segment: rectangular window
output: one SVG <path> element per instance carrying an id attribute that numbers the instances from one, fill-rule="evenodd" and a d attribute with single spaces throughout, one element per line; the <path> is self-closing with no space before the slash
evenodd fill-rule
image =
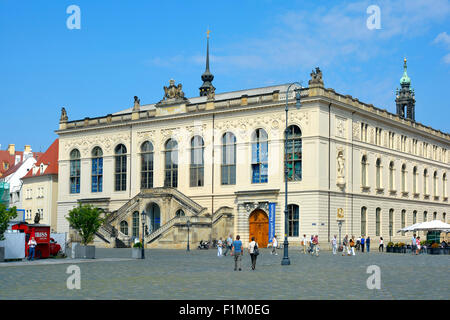
<path id="1" fill-rule="evenodd" d="M 289 232 L 288 236 L 293 237 L 298 237 L 299 235 L 299 207 L 296 205 L 289 205 L 288 212 L 288 213 Z"/>
<path id="2" fill-rule="evenodd" d="M 80 160 L 71 160 L 70 163 L 70 193 L 80 193 Z"/>
<path id="3" fill-rule="evenodd" d="M 382 209 L 378 208 L 376 210 L 376 236 L 380 236 L 381 226 L 381 210 Z"/>

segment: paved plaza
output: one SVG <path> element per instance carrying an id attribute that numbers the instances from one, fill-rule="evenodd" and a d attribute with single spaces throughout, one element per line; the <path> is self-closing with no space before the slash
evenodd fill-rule
<path id="1" fill-rule="evenodd" d="M 448 299 L 450 292 L 450 255 L 418 255 L 387 253 L 360 253 L 355 256 L 334 256 L 328 251 L 321 252 L 319 257 L 301 254 L 299 248 L 290 248 L 291 266 L 281 266 L 282 250 L 277 256 L 271 255 L 269 249 L 264 249 L 258 258 L 256 271 L 250 270 L 250 257 L 247 253 L 243 257 L 243 271 L 233 271 L 234 263 L 232 256 L 216 257 L 217 250 L 193 250 L 188 253 L 183 250 L 146 250 L 146 260 L 131 260 L 131 249 L 106 249 L 96 248 L 96 259 L 84 262 L 70 259 L 52 259 L 46 263 L 10 262 L 0 264 L 0 299 L 214 299 L 428 299 Z M 81 289 L 67 290 L 66 282 L 69 275 L 65 272 L 72 263 L 78 265 L 81 271 Z M 371 274 L 367 274 L 367 266 L 376 265 L 381 268 L 381 290 L 368 290 L 366 283 Z"/>

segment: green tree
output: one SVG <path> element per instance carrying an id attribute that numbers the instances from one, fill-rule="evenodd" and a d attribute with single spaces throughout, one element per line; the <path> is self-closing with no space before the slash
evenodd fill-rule
<path id="1" fill-rule="evenodd" d="M 16 218 L 17 214 L 16 207 L 13 207 L 9 209 L 8 210 L 4 204 L 0 204 L 0 240 L 4 240 L 4 233 L 7 229 L 8 225 L 8 222 L 13 219 Z"/>
<path id="2" fill-rule="evenodd" d="M 95 234 L 104 222 L 105 219 L 101 217 L 103 210 L 88 204 L 85 205 L 79 204 L 79 206 L 69 211 L 67 219 L 71 228 L 75 229 L 80 235 L 82 239 L 82 243 L 86 245 L 94 239 Z"/>

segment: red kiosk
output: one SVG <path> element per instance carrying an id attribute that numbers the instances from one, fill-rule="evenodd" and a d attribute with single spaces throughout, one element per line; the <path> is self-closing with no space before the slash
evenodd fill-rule
<path id="1" fill-rule="evenodd" d="M 61 248 L 59 244 L 55 242 L 53 238 L 50 238 L 50 225 L 34 224 L 29 224 L 25 222 L 21 222 L 12 226 L 12 230 L 17 230 L 22 233 L 25 233 L 25 255 L 27 258 L 29 250 L 28 246 L 28 242 L 33 236 L 37 244 L 35 250 L 35 258 L 47 258 L 51 255 L 56 255 Z"/>

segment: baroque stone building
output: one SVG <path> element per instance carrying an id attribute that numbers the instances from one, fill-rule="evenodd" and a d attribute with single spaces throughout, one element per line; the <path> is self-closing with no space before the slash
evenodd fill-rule
<path id="1" fill-rule="evenodd" d="M 318 234 L 322 244 L 338 233 L 337 212 L 341 214 L 343 235 L 368 235 L 377 240 L 379 236 L 396 241 L 410 239 L 396 231 L 402 227 L 434 218 L 446 220 L 448 210 L 448 184 L 450 135 L 415 122 L 413 92 L 409 91 L 410 80 L 406 78 L 406 60 L 401 92 L 397 96 L 397 115 L 324 87 L 321 69 L 312 72 L 308 87 L 300 89 L 301 109 L 294 109 L 296 90 L 289 91 L 289 125 L 285 139 L 285 107 L 288 84 L 217 94 L 212 84 L 213 77 L 209 67 L 209 41 L 206 70 L 202 76 L 203 84 L 198 97 L 185 98 L 181 85 L 171 79 L 160 102 L 142 105 L 136 96 L 133 107 L 103 117 L 69 121 L 64 108 L 58 132 L 60 145 L 59 153 L 58 232 L 70 231 L 65 216 L 78 203 L 90 203 L 103 208 L 109 213 L 106 224 L 98 232 L 95 244 L 107 246 L 128 245 L 133 237 L 141 237 L 144 222 L 146 247 L 185 248 L 189 221 L 191 245 L 196 246 L 199 241 L 239 234 L 245 243 L 255 234 L 261 247 L 269 242 L 269 223 L 280 240 L 287 231 L 291 244 L 298 245 L 303 234 Z M 289 196 L 288 201 L 288 229 L 285 231 L 284 208 L 284 155 L 285 141 L 287 146 Z M 146 214 L 145 221 L 140 221 L 143 210 Z"/>

